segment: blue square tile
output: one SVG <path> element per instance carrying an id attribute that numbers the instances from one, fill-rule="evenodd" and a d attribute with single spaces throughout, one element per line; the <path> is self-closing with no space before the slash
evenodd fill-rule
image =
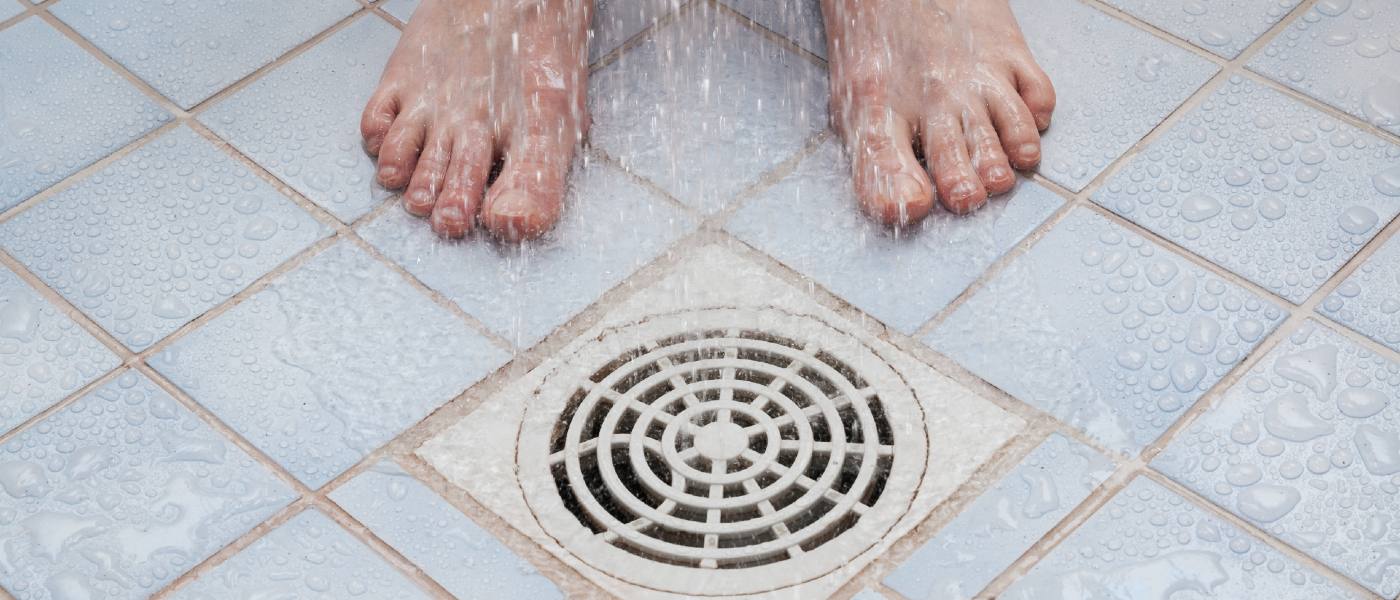
<path id="1" fill-rule="evenodd" d="M 316 509 L 311 509 L 297 515 L 175 593 L 173 597 L 182 600 L 222 600 L 234 598 L 254 599 L 339 600 L 358 598 L 381 600 L 426 599 L 430 597 L 370 549 Z"/>
<path id="2" fill-rule="evenodd" d="M 1400 592 L 1400 486 L 1400 365 L 1377 355 L 1316 322 L 1310 320 L 1251 369 L 1205 415 L 1181 432 L 1152 465 L 1158 470 L 1389 599 Z"/>
<path id="3" fill-rule="evenodd" d="M 1320 308 L 1322 313 L 1391 348 L 1400 351 L 1400 236 L 1394 236 L 1369 258 L 1325 299 Z"/>
<path id="4" fill-rule="evenodd" d="M 1135 600 L 1186 598 L 1305 600 L 1331 600 L 1356 597 L 1307 567 L 1274 550 L 1265 543 L 1150 480 L 1140 477 L 1133 481 L 999 597 L 1005 600 L 1046 600 L 1052 598 L 1117 598 Z"/>
<path id="5" fill-rule="evenodd" d="M 1055 433 L 1033 451 L 1019 466 L 979 497 L 934 537 L 885 578 L 884 583 L 905 597 L 929 600 L 964 600 L 974 597 L 1080 503 L 1112 473 L 1114 467 L 1108 459 L 1087 446 Z"/>
<path id="6" fill-rule="evenodd" d="M 650 180 L 680 201 L 706 213 L 721 209 L 768 170 L 792 156 L 826 126 L 827 82 L 825 71 L 815 63 L 768 40 L 715 8 L 701 5 L 660 30 L 619 59 L 590 76 L 589 105 L 593 120 L 590 136 L 592 146 L 621 161 L 630 170 Z"/>
<path id="7" fill-rule="evenodd" d="M 1077 192 L 1160 123 L 1218 70 L 1211 62 L 1074 0 L 1012 0 L 1011 4 L 1035 58 L 1055 84 L 1058 102 L 1050 129 L 1044 133 L 1040 172 L 1051 180 Z"/>
<path id="8" fill-rule="evenodd" d="M 0 436 L 119 364 L 118 357 L 7 268 L 0 266 Z"/>
<path id="9" fill-rule="evenodd" d="M 0 31 L 0 63 L 6 66 L 0 74 L 0 211 L 5 211 L 170 120 L 170 115 L 93 57 L 36 17 L 30 17 Z"/>
<path id="10" fill-rule="evenodd" d="M 1135 454 L 1156 438 L 1253 349 L 1285 316 L 1282 310 L 1087 209 L 1075 209 L 1023 255 L 1009 264 L 926 338 L 926 342 L 1001 389 L 1079 429 L 1114 451 Z"/>
<path id="11" fill-rule="evenodd" d="M 1302 0 L 1187 0 L 1183 2 L 1165 2 L 1158 0 L 1103 0 L 1108 4 L 1223 58 L 1233 59 L 1263 34 L 1282 20 Z"/>
<path id="12" fill-rule="evenodd" d="M 253 173 L 188 128 L 181 127 L 154 140 L 58 194 L 0 224 L 0 243 L 28 268 L 131 349 L 140 351 L 234 294 L 326 233 L 327 229 Z"/>
<path id="13" fill-rule="evenodd" d="M 445 295 L 487 326 L 521 346 L 533 345 L 662 252 L 693 226 L 692 220 L 612 167 L 597 163 L 575 164 L 562 220 L 543 238 L 517 247 L 495 244 L 479 234 L 465 241 L 445 242 L 432 233 L 426 222 L 395 207 L 361 229 L 363 237 L 430 287 Z"/>
<path id="14" fill-rule="evenodd" d="M 293 495 L 286 485 L 140 374 L 129 370 L 0 446 L 0 567 L 0 585 L 18 600 L 59 600 L 75 598 L 146 598 L 292 501 Z"/>
<path id="15" fill-rule="evenodd" d="M 15 2 L 4 0 L 0 0 L 0 21 L 11 18 L 21 13 L 25 10 L 24 6 Z"/>
<path id="16" fill-rule="evenodd" d="M 1394 197 L 1380 193 L 1378 180 L 1386 171 L 1400 172 L 1400 148 L 1345 124 L 1265 87 L 1237 75 L 1112 178 L 1093 198 L 1095 202 L 1295 303 L 1302 303 L 1400 212 L 1400 189 Z"/>
<path id="17" fill-rule="evenodd" d="M 771 0 L 719 0 L 760 25 L 777 33 L 792 41 L 802 48 L 824 59 L 826 58 L 827 43 L 822 12 L 819 0 L 799 0 L 783 2 L 775 2 Z"/>
<path id="18" fill-rule="evenodd" d="M 589 61 L 593 62 L 617 48 L 669 13 L 676 11 L 682 0 L 596 0 L 592 25 L 592 36 L 589 47 Z"/>
<path id="19" fill-rule="evenodd" d="M 564 597 L 557 587 L 489 533 L 479 527 L 445 500 L 390 461 L 376 465 L 331 493 L 331 498 L 370 530 L 457 597 L 479 600 L 527 598 L 538 600 Z"/>
<path id="20" fill-rule="evenodd" d="M 420 3 L 420 0 L 387 0 L 389 1 L 379 3 L 383 10 L 406 24 Z"/>
<path id="21" fill-rule="evenodd" d="M 792 174 L 745 204 L 728 222 L 727 229 L 746 242 L 770 254 L 894 328 L 909 334 L 962 293 L 988 266 L 1028 234 L 1064 203 L 1061 197 L 1038 184 L 1023 180 L 1011 195 L 993 199 L 986 207 L 969 216 L 956 216 L 939 208 L 915 228 L 895 233 L 865 217 L 858 207 L 851 181 L 849 164 L 837 142 L 827 141 L 812 155 L 803 160 Z"/>
<path id="22" fill-rule="evenodd" d="M 1249 68 L 1302 93 L 1400 135 L 1400 33 L 1400 4 L 1390 1 L 1321 0 L 1294 21 L 1250 61 Z"/>
<path id="23" fill-rule="evenodd" d="M 164 0 L 65 0 L 52 6 L 50 11 L 116 61 L 186 110 L 249 74 L 362 7 L 353 0 L 322 0 L 295 4 L 277 0 L 238 0 L 219 2 L 179 2 Z"/>
<path id="24" fill-rule="evenodd" d="M 392 269 L 351 243 L 342 241 L 172 345 L 152 365 L 310 487 L 319 487 L 504 363 L 508 357 L 451 313 L 433 303 Z"/>
<path id="25" fill-rule="evenodd" d="M 398 31 L 380 18 L 364 17 L 199 115 L 198 119 L 240 151 L 347 224 L 370 210 L 386 193 L 375 193 L 375 161 L 364 152 L 357 123 L 398 39 Z"/>

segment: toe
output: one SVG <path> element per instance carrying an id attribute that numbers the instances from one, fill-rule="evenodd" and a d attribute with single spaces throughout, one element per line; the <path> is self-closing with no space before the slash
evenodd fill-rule
<path id="1" fill-rule="evenodd" d="M 449 168 L 453 150 L 451 138 L 443 131 L 439 129 L 429 133 L 423 150 L 418 159 L 403 199 L 405 208 L 411 213 L 418 216 L 425 216 L 429 215 L 438 196 L 443 187 L 444 179 Z"/>
<path id="2" fill-rule="evenodd" d="M 373 156 L 378 156 L 386 136 L 395 120 L 398 110 L 399 103 L 396 95 L 387 87 L 380 87 L 375 93 L 364 108 L 360 124 L 360 129 L 366 151 Z"/>
<path id="3" fill-rule="evenodd" d="M 413 173 L 421 151 L 424 147 L 426 130 L 424 119 L 411 115 L 401 115 L 396 118 L 385 139 L 378 156 L 378 178 L 381 184 L 390 189 L 401 189 L 408 183 Z"/>
<path id="4" fill-rule="evenodd" d="M 1008 88 L 1003 90 L 995 90 L 987 95 L 987 104 L 991 118 L 1005 154 L 1014 168 L 1022 170 L 1032 169 L 1039 164 L 1041 157 L 1040 137 L 1037 122 L 1030 110 L 1015 91 Z"/>
<path id="5" fill-rule="evenodd" d="M 915 223 L 927 216 L 933 205 L 932 185 L 914 155 L 910 127 L 906 121 L 889 111 L 871 108 L 856 116 L 851 126 L 843 127 L 852 164 L 855 191 L 861 207 L 870 216 L 888 226 L 897 227 Z"/>
<path id="6" fill-rule="evenodd" d="M 1051 124 L 1051 117 L 1056 105 L 1056 95 L 1055 90 L 1049 78 L 1040 67 L 1028 59 L 1028 63 L 1014 68 L 1016 79 L 1016 87 L 1022 100 L 1032 115 L 1039 130 L 1045 130 Z"/>
<path id="7" fill-rule="evenodd" d="M 949 211 L 959 214 L 971 212 L 985 203 L 987 193 L 969 155 L 967 142 L 960 119 L 951 112 L 940 112 L 926 119 L 922 128 L 922 139 L 925 158 L 931 171 L 939 200 Z"/>
<path id="8" fill-rule="evenodd" d="M 488 191 L 481 213 L 482 224 L 495 236 L 506 241 L 517 242 L 537 237 L 549 229 L 559 217 L 565 192 L 567 177 L 575 149 L 573 141 L 556 136 L 531 136 L 511 146 L 500 175 Z"/>
<path id="9" fill-rule="evenodd" d="M 1002 148 L 1002 144 L 985 109 L 973 105 L 967 111 L 969 115 L 965 127 L 966 141 L 973 167 L 980 178 L 984 189 L 991 195 L 1003 194 L 1011 190 L 1015 183 L 1015 175 Z"/>
<path id="10" fill-rule="evenodd" d="M 458 137 L 454 144 L 452 161 L 441 192 L 438 196 L 431 218 L 431 224 L 434 231 L 443 237 L 454 238 L 463 236 L 473 227 L 484 192 L 493 158 L 492 142 L 486 126 L 469 129 L 468 133 Z"/>

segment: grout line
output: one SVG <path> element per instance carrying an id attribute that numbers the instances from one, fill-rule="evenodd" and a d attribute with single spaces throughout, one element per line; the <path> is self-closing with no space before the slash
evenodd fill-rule
<path id="1" fill-rule="evenodd" d="M 163 600 L 171 598 L 182 588 L 191 582 L 204 576 L 230 558 L 238 554 L 271 531 L 281 526 L 294 517 L 298 515 L 311 505 L 307 497 L 299 496 L 283 508 L 275 512 L 268 518 L 236 538 L 231 542 L 192 567 L 151 596 L 152 600 Z"/>
<path id="2" fill-rule="evenodd" d="M 641 45 L 656 34 L 669 27 L 693 11 L 698 2 L 691 0 L 680 0 L 673 10 L 668 9 L 665 13 L 648 24 L 635 34 L 623 41 L 616 47 L 601 55 L 587 66 L 590 75 L 606 68 L 636 47 Z"/>

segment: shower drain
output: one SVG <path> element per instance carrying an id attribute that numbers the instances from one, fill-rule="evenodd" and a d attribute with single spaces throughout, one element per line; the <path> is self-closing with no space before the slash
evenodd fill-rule
<path id="1" fill-rule="evenodd" d="M 608 330 L 574 354 L 541 382 L 522 426 L 517 458 L 525 498 L 542 528 L 580 559 L 617 577 L 654 589 L 694 595 L 725 595 L 763 592 L 807 581 L 839 569 L 881 539 L 909 506 L 928 458 L 928 440 L 919 403 L 900 375 L 863 342 L 817 319 L 773 310 L 718 309 L 652 318 L 635 325 Z"/>

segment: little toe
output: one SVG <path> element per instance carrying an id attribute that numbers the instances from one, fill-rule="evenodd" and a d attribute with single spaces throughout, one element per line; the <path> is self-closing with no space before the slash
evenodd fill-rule
<path id="1" fill-rule="evenodd" d="M 982 182 L 984 189 L 991 195 L 999 195 L 1011 190 L 1015 183 L 1015 175 L 1002 148 L 1002 143 L 985 111 L 970 111 L 972 115 L 965 126 L 967 143 L 972 163 Z"/>
<path id="2" fill-rule="evenodd" d="M 1027 58 L 1024 64 L 1014 68 L 1016 79 L 1016 87 L 1025 105 L 1033 116 L 1038 129 L 1042 131 L 1050 126 L 1052 114 L 1056 105 L 1056 92 L 1050 79 L 1039 66 Z"/>
<path id="3" fill-rule="evenodd" d="M 409 115 L 400 115 L 395 121 L 385 139 L 378 158 L 378 178 L 381 184 L 390 189 L 400 189 L 407 185 L 413 173 L 420 154 L 425 145 L 426 126 L 425 119 Z"/>
<path id="4" fill-rule="evenodd" d="M 1041 160 L 1041 146 L 1039 129 L 1035 118 L 1020 96 L 1010 89 L 992 91 L 986 97 L 988 109 L 1003 150 L 1009 161 L 1010 165 L 1019 170 L 1029 170 L 1035 168 Z"/>
<path id="5" fill-rule="evenodd" d="M 927 216 L 933 205 L 932 185 L 914 155 L 910 129 L 906 121 L 884 110 L 870 110 L 855 118 L 861 121 L 847 128 L 848 150 L 851 155 L 855 191 L 861 207 L 871 217 L 890 227 L 899 227 L 918 222 Z"/>
<path id="6" fill-rule="evenodd" d="M 478 210 L 485 190 L 493 156 L 493 150 L 490 137 L 484 134 L 470 134 L 458 138 L 454 145 L 453 157 L 441 192 L 438 196 L 431 218 L 432 228 L 438 235 L 449 238 L 461 237 L 471 230 L 478 216 Z"/>
<path id="7" fill-rule="evenodd" d="M 442 188 L 446 174 L 450 165 L 453 149 L 450 137 L 440 130 L 435 130 L 428 135 L 428 140 L 418 159 L 403 199 L 404 205 L 407 211 L 417 216 L 428 216 L 432 211 L 435 202 Z"/>
<path id="8" fill-rule="evenodd" d="M 366 151 L 372 156 L 378 156 L 384 141 L 398 113 L 399 102 L 396 94 L 387 87 L 381 87 L 375 93 L 364 108 L 360 124 L 360 129 Z"/>
<path id="9" fill-rule="evenodd" d="M 942 112 L 925 120 L 922 129 L 924 155 L 931 171 L 940 202 L 950 211 L 957 214 L 966 214 L 982 206 L 988 195 L 980 176 L 974 168 L 969 153 L 961 122 L 952 113 Z"/>

